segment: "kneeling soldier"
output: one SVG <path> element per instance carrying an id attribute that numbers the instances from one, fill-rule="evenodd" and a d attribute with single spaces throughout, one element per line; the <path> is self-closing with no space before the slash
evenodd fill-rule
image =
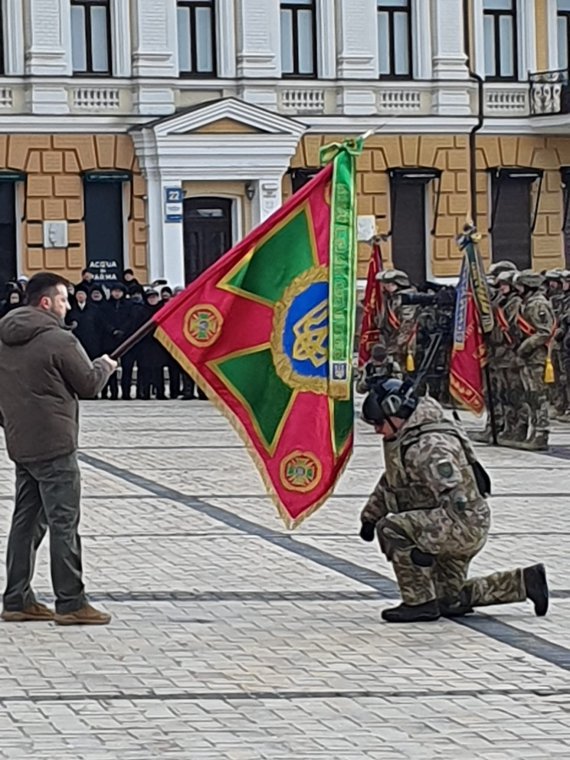
<path id="1" fill-rule="evenodd" d="M 489 576 L 467 580 L 468 567 L 471 561 L 482 549 L 487 539 L 490 522 L 490 511 L 485 498 L 490 491 L 490 482 L 486 472 L 477 460 L 468 439 L 455 423 L 446 419 L 441 406 L 431 397 L 418 398 L 410 384 L 394 379 L 380 380 L 373 387 L 363 405 L 362 418 L 384 436 L 385 471 L 361 514 L 361 538 L 371 542 L 377 534 L 383 552 L 394 567 L 403 603 L 382 613 L 383 619 L 389 622 L 410 622 L 436 620 L 441 616 L 456 617 L 472 612 L 474 607 L 532 600 L 537 616 L 545 615 L 548 607 L 548 590 L 544 565 L 497 572 Z"/>

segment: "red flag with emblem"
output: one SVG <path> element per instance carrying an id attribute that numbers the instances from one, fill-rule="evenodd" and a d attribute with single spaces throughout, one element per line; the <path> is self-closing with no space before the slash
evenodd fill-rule
<path id="1" fill-rule="evenodd" d="M 380 284 L 377 279 L 377 275 L 382 271 L 382 260 L 379 242 L 374 239 L 368 270 L 366 288 L 364 298 L 364 310 L 361 325 L 358 359 L 358 366 L 362 367 L 370 360 L 372 347 L 378 342 L 380 334 L 377 323 L 377 319 L 381 311 L 382 301 L 382 293 Z"/>
<path id="2" fill-rule="evenodd" d="M 457 293 L 454 334 L 454 343 L 452 349 L 450 365 L 450 393 L 461 405 L 476 414 L 481 415 L 485 407 L 483 376 L 483 370 L 486 360 L 486 352 L 480 316 L 473 290 L 468 259 L 466 254 L 463 263 Z"/>

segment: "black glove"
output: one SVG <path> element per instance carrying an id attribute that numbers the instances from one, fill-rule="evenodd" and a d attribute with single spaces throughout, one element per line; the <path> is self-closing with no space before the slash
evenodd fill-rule
<path id="1" fill-rule="evenodd" d="M 371 542 L 375 539 L 376 529 L 375 523 L 369 522 L 363 522 L 361 529 L 359 534 L 361 539 L 367 542 Z"/>
<path id="2" fill-rule="evenodd" d="M 431 554 L 423 552 L 414 546 L 411 552 L 411 557 L 412 561 L 416 566 L 423 567 L 432 567 L 435 562 L 435 556 Z"/>

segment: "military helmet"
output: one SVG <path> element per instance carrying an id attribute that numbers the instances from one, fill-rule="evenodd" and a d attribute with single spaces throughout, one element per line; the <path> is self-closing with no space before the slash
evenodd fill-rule
<path id="1" fill-rule="evenodd" d="M 401 270 L 392 269 L 390 270 L 384 270 L 377 275 L 377 280 L 384 284 L 393 284 L 405 288 L 410 286 L 410 281 L 408 275 Z"/>
<path id="2" fill-rule="evenodd" d="M 516 265 L 510 261 L 504 260 L 502 261 L 496 262 L 490 265 L 488 272 L 490 277 L 497 277 L 501 272 L 512 271 L 517 271 Z"/>
<path id="3" fill-rule="evenodd" d="M 512 286 L 514 279 L 518 273 L 516 270 L 510 270 L 502 272 L 497 275 L 496 280 L 497 285 L 507 284 Z"/>
<path id="4" fill-rule="evenodd" d="M 562 270 L 558 269 L 552 269 L 554 270 L 549 270 L 544 273 L 544 279 L 547 281 L 561 281 L 563 278 L 563 274 Z"/>
<path id="5" fill-rule="evenodd" d="M 361 417 L 367 424 L 380 426 L 391 417 L 403 419 L 408 419 L 416 409 L 419 400 L 411 383 L 394 378 L 379 378 L 371 383 L 370 391 L 364 400 L 362 408 Z"/>
<path id="6" fill-rule="evenodd" d="M 532 289 L 536 289 L 540 288 L 544 281 L 543 275 L 534 272 L 529 269 L 517 273 L 514 279 L 514 284 L 526 287 Z"/>

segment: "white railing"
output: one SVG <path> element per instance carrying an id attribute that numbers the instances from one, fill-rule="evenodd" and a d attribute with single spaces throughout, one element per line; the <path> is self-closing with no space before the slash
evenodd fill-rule
<path id="1" fill-rule="evenodd" d="M 14 103 L 13 91 L 12 88 L 6 87 L 0 87 L 0 108 L 5 109 L 9 109 L 13 107 Z"/>
<path id="2" fill-rule="evenodd" d="M 322 113 L 325 108 L 325 94 L 323 89 L 287 89 L 282 91 L 281 96 L 281 106 L 284 111 L 289 111 L 297 113 Z"/>
<path id="3" fill-rule="evenodd" d="M 485 94 L 485 112 L 489 115 L 502 115 L 523 116 L 527 114 L 529 109 L 528 96 L 528 92 L 526 88 L 524 90 L 502 89 L 486 89 Z"/>
<path id="4" fill-rule="evenodd" d="M 400 89 L 382 89 L 378 94 L 378 111 L 381 113 L 396 113 L 407 114 L 420 112 L 422 108 L 421 97 L 421 93 L 417 90 L 405 88 Z"/>
<path id="5" fill-rule="evenodd" d="M 72 104 L 74 108 L 88 110 L 118 110 L 120 106 L 120 92 L 118 88 L 100 87 L 81 87 L 73 90 L 73 100 Z"/>

